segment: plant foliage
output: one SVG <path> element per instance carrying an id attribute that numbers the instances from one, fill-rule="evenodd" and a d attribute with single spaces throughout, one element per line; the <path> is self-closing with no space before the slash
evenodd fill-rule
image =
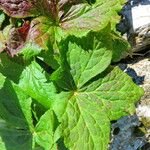
<path id="1" fill-rule="evenodd" d="M 110 139 L 110 129 L 111 121 L 116 120 L 123 116 L 134 113 L 135 108 L 134 104 L 138 101 L 143 94 L 143 90 L 132 82 L 131 78 L 117 67 L 111 66 L 111 62 L 116 62 L 127 56 L 130 52 L 129 44 L 123 39 L 115 29 L 115 27 L 120 18 L 118 14 L 125 1 L 123 0 L 28 0 L 0 0 L 0 61 L 0 150 L 34 150 L 38 149 L 51 150 L 63 149 L 74 150 L 107 150 Z"/>

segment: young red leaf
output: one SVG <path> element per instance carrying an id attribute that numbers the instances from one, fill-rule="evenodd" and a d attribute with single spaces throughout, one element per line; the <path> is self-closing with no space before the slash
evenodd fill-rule
<path id="1" fill-rule="evenodd" d="M 29 22 L 25 22 L 22 26 L 18 28 L 14 28 L 10 29 L 10 33 L 8 41 L 6 44 L 6 50 L 12 57 L 17 54 L 24 45 L 26 40 L 27 35 L 30 28 L 30 24 Z"/>
<path id="2" fill-rule="evenodd" d="M 33 7 L 32 3 L 27 0 L 0 0 L 0 7 L 7 15 L 18 18 L 23 18 L 28 17 L 33 15 L 32 11 L 33 11 L 34 8 Z"/>

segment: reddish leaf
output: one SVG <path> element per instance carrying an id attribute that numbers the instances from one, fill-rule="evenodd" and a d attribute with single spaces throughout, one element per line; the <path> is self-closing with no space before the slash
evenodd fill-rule
<path id="1" fill-rule="evenodd" d="M 30 22 L 28 21 L 24 23 L 22 27 L 18 28 L 18 32 L 19 32 L 21 36 L 22 34 L 22 36 L 24 39 L 24 41 L 26 37 L 30 27 Z"/>
<path id="2" fill-rule="evenodd" d="M 9 39 L 7 43 L 6 44 L 6 50 L 12 57 L 17 54 L 24 45 L 27 37 L 28 32 L 30 28 L 30 24 L 29 22 L 25 22 L 21 27 L 17 28 L 12 28 L 10 31 Z"/>
<path id="3" fill-rule="evenodd" d="M 18 18 L 23 18 L 34 15 L 31 13 L 31 12 L 33 8 L 33 5 L 27 0 L 0 0 L 0 8 L 4 10 L 4 12 L 10 16 Z"/>

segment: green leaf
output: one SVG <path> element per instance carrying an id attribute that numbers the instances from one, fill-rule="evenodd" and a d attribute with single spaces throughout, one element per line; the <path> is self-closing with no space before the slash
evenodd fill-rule
<path id="1" fill-rule="evenodd" d="M 48 51 L 42 53 L 38 56 L 38 60 L 39 59 L 44 62 L 54 70 L 58 69 L 60 65 L 59 66 L 60 59 L 59 54 L 54 54 L 54 52 Z"/>
<path id="2" fill-rule="evenodd" d="M 5 41 L 6 43 L 5 38 L 2 32 L 0 30 L 0 54 L 5 48 Z"/>
<path id="3" fill-rule="evenodd" d="M 110 64 L 112 56 L 112 52 L 111 50 L 112 44 L 108 35 L 107 32 L 109 32 L 109 26 L 103 31 L 98 33 L 92 32 L 88 34 L 88 36 L 81 38 L 69 37 L 66 45 L 66 42 L 62 47 L 62 59 L 64 59 L 65 51 L 67 51 L 66 58 L 69 65 L 68 69 L 70 69 L 70 72 L 74 80 L 75 84 L 78 88 L 82 87 L 83 85 L 95 76 L 99 74 L 105 70 Z M 66 63 L 65 62 L 64 66 L 62 66 L 65 71 L 67 67 Z"/>
<path id="4" fill-rule="evenodd" d="M 48 77 L 47 79 L 43 69 L 34 61 L 32 61 L 23 71 L 20 77 L 19 86 L 24 92 L 36 100 L 46 108 L 50 108 L 51 102 L 53 100 L 53 96 L 56 94 L 56 90 L 52 82 L 48 81 Z"/>
<path id="5" fill-rule="evenodd" d="M 4 51 L 5 49 L 6 51 L 6 42 L 8 41 L 9 33 L 10 29 L 12 28 L 12 24 L 6 26 L 4 26 L 4 29 L 0 31 L 0 53 Z"/>
<path id="6" fill-rule="evenodd" d="M 2 88 L 5 81 L 5 77 L 1 75 L 3 74 L 0 73 L 0 84 L 1 82 L 0 86 L 0 90 Z"/>
<path id="7" fill-rule="evenodd" d="M 113 32 L 110 34 L 112 38 L 113 48 L 112 47 L 113 51 L 112 62 L 117 62 L 124 58 L 126 58 L 130 53 L 131 55 L 132 50 L 129 43 L 119 35 L 117 33 Z"/>
<path id="8" fill-rule="evenodd" d="M 41 17 L 38 17 L 32 20 L 26 41 L 26 43 L 30 43 L 30 42 L 35 44 L 36 45 L 37 45 L 43 49 L 47 49 L 46 50 L 51 47 L 52 47 L 51 44 L 52 43 L 54 42 L 54 28 L 51 21 L 49 20 L 50 19 L 43 16 L 39 16 Z"/>
<path id="9" fill-rule="evenodd" d="M 71 7 L 70 12 L 68 10 L 68 13 L 62 24 L 62 28 L 67 32 L 70 34 L 72 34 L 78 36 L 84 35 L 88 32 L 92 30 L 93 31 L 98 31 L 105 27 L 110 21 L 112 24 L 112 28 L 114 29 L 115 24 L 118 23 L 118 22 L 120 18 L 117 13 L 119 12 L 122 6 L 125 2 L 124 0 L 108 0 L 104 1 L 102 0 L 98 0 L 92 5 L 86 4 L 80 3 L 82 4 L 76 5 Z M 83 12 L 79 15 L 78 15 L 79 13 L 77 12 Z M 72 18 L 72 14 L 73 12 L 73 16 Z"/>
<path id="10" fill-rule="evenodd" d="M 25 65 L 22 61 L 21 59 L 17 58 L 13 58 L 13 59 L 9 57 L 6 53 L 1 53 L 0 56 L 0 73 L 1 73 L 9 79 L 16 83 L 18 83 L 19 79 L 20 76 L 25 66 Z"/>
<path id="11" fill-rule="evenodd" d="M 24 150 L 28 149 L 31 149 L 32 143 L 32 137 L 30 129 L 32 129 L 33 125 L 29 124 L 32 122 L 31 117 L 30 107 L 31 103 L 31 98 L 30 98 L 21 91 L 18 87 L 13 84 L 3 76 L 0 73 L 0 78 L 4 80 L 5 78 L 5 81 L 4 82 L 0 82 L 0 127 L 0 136 L 2 140 L 0 143 L 0 148 L 5 148 L 2 150 L 9 149 L 13 150 L 20 149 Z"/>
<path id="12" fill-rule="evenodd" d="M 22 57 L 26 60 L 28 60 L 34 56 L 37 56 L 43 49 L 34 43 L 30 42 L 27 42 L 24 47 L 23 47 L 19 53 L 20 54 L 24 56 Z"/>
<path id="13" fill-rule="evenodd" d="M 140 98 L 144 93 L 143 89 L 136 85 L 129 76 L 120 69 L 117 67 L 113 68 L 115 69 L 111 69 L 109 68 L 104 72 L 97 77 L 96 78 L 98 79 L 92 82 L 88 85 L 78 91 L 84 91 L 88 93 L 86 94 L 90 93 L 102 101 L 103 106 L 105 106 L 106 112 L 107 113 L 110 120 L 116 120 L 120 118 L 120 117 L 128 114 L 128 113 L 132 114 L 134 111 L 134 103 L 140 99 Z"/>
<path id="14" fill-rule="evenodd" d="M 54 71 L 50 77 L 50 78 L 53 82 L 54 84 L 55 82 L 55 86 L 56 84 L 58 88 L 62 88 L 64 90 L 69 90 L 67 89 L 71 90 L 76 89 L 76 86 L 74 82 L 72 77 L 69 72 L 68 73 L 66 69 L 65 71 L 61 68 L 59 68 L 55 71 Z"/>
<path id="15" fill-rule="evenodd" d="M 3 23 L 5 19 L 5 15 L 1 10 L 0 13 L 0 28 L 1 28 Z"/>
<path id="16" fill-rule="evenodd" d="M 70 97 L 69 97 L 65 111 L 61 119 L 62 124 L 61 124 L 64 140 L 65 145 L 71 150 L 78 150 L 83 149 L 81 150 L 101 149 L 101 150 L 106 149 L 106 148 L 109 141 L 109 137 L 110 123 L 108 117 L 107 119 L 107 114 L 106 114 L 102 112 L 100 102 L 92 100 L 87 96 L 83 94 L 74 93 L 68 93 Z"/>
<path id="17" fill-rule="evenodd" d="M 2 150 L 8 149 L 15 150 L 32 150 L 37 144 L 41 146 L 39 147 L 46 150 L 52 149 L 56 150 L 56 140 L 60 137 L 58 133 L 57 135 L 57 139 L 54 138 L 54 134 L 55 130 L 54 128 L 55 122 L 54 123 L 55 120 L 53 112 L 49 110 L 42 116 L 36 126 L 34 128 L 33 123 L 31 111 L 31 105 L 32 99 L 27 95 L 15 84 L 11 82 L 7 79 L 1 74 L 0 75 L 0 87 L 0 139 L 0 149 L 3 148 Z"/>
<path id="18" fill-rule="evenodd" d="M 56 144 L 55 142 L 57 141 L 54 141 L 54 130 L 55 120 L 54 115 L 52 110 L 48 110 L 40 119 L 38 123 L 35 128 L 34 139 L 36 143 L 44 148 L 44 150 L 54 150 L 52 149 L 56 150 Z"/>
<path id="19" fill-rule="evenodd" d="M 127 115 L 128 113 L 132 114 L 134 111 L 134 104 L 143 94 L 143 90 L 132 82 L 131 78 L 129 77 L 117 67 L 113 69 L 109 69 L 98 76 L 82 88 L 72 92 L 62 92 L 57 98 L 53 105 L 53 108 L 61 123 L 62 134 L 63 134 L 65 145 L 71 150 L 89 150 L 93 149 L 97 150 L 101 149 L 102 150 L 106 150 L 109 142 L 110 126 L 110 121 L 118 119 L 122 116 Z M 60 102 L 61 107 L 57 107 Z"/>
<path id="20" fill-rule="evenodd" d="M 2 31 L 0 31 L 0 53 L 4 50 L 5 46 L 5 38 Z M 1 10 L 0 13 L 0 29 L 2 29 L 2 26 L 5 20 L 5 15 Z"/>

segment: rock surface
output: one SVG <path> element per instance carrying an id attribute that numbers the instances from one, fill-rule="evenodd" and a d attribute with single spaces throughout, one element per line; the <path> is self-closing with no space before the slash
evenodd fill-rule
<path id="1" fill-rule="evenodd" d="M 116 123 L 112 124 L 112 137 L 113 135 L 112 141 L 110 146 L 110 150 L 134 150 L 141 149 L 146 143 L 146 136 L 145 138 L 144 134 L 140 134 L 140 130 L 136 130 L 138 129 L 135 127 L 139 127 L 141 123 L 136 115 L 132 116 L 130 116 L 124 117 L 117 121 Z"/>

